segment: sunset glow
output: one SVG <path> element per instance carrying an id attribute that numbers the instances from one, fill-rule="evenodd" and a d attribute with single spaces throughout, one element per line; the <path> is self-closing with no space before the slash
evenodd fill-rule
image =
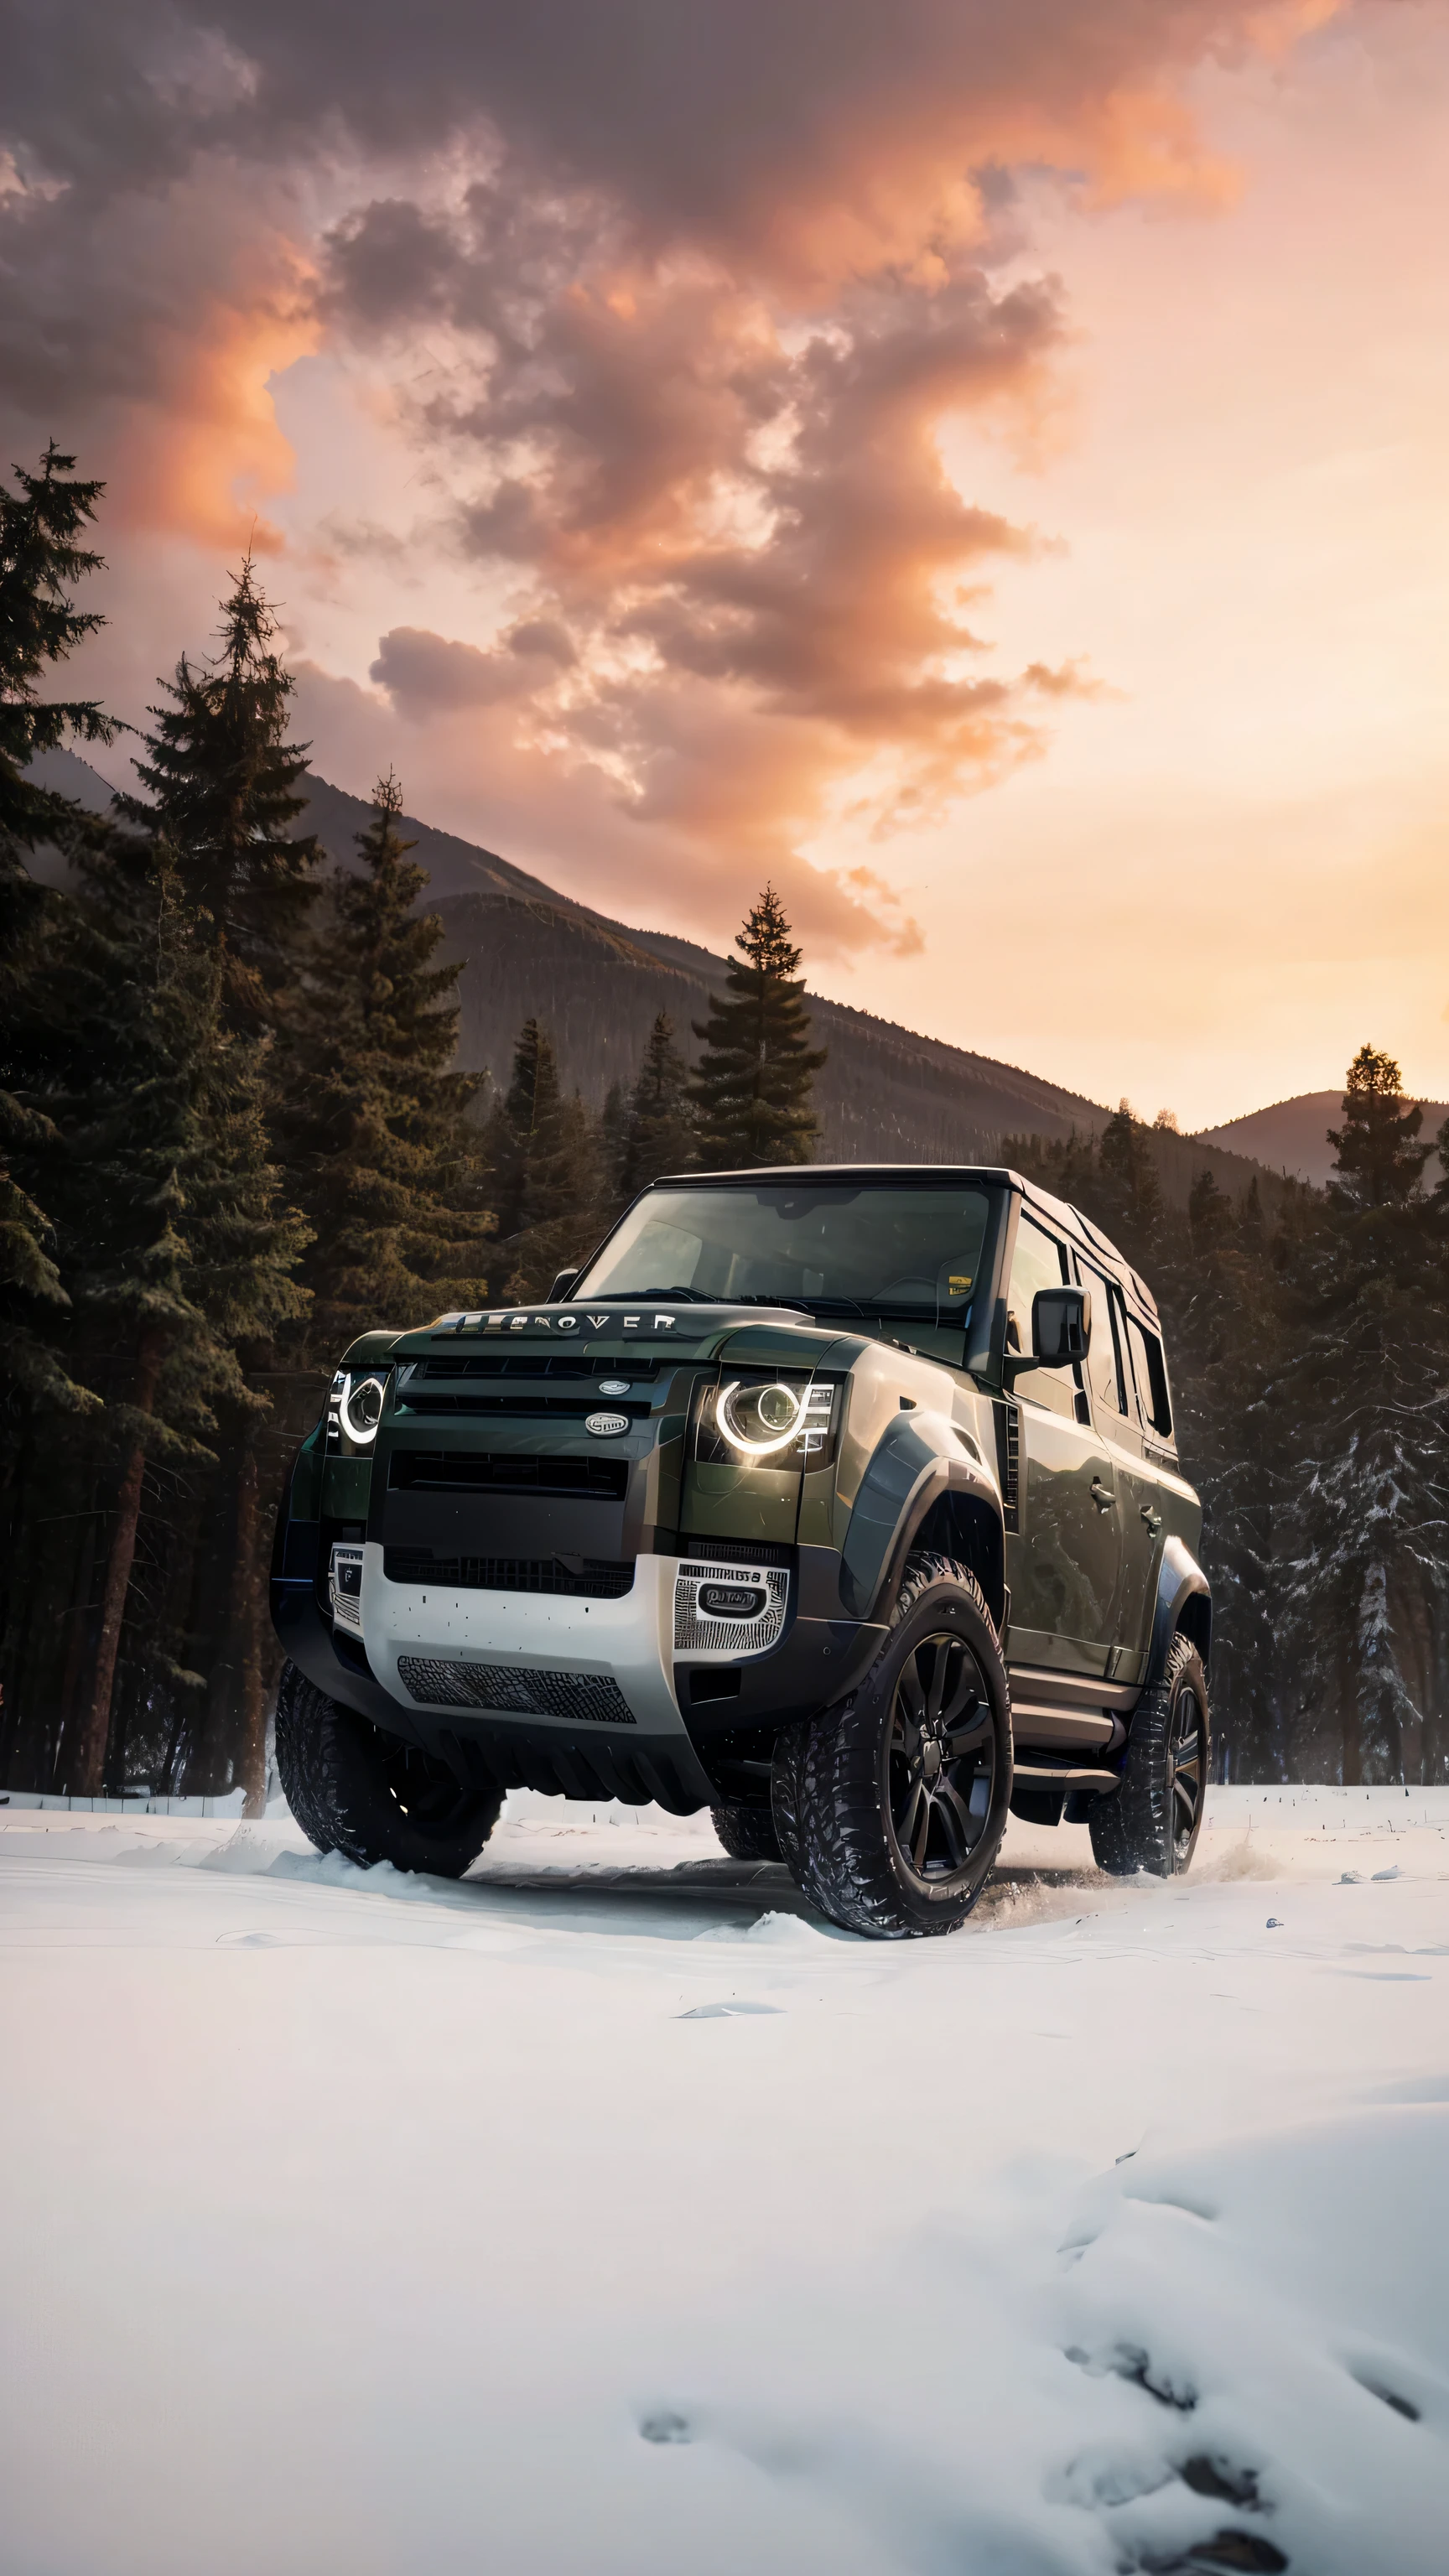
<path id="1" fill-rule="evenodd" d="M 203 649 L 227 568 L 249 536 L 268 556 L 319 772 L 355 791 L 393 762 L 413 812 L 480 841 L 617 917 L 722 943 L 766 874 L 785 891 L 817 987 L 1090 1093 L 1201 1125 L 1334 1080 L 1365 1037 L 1396 1052 L 1415 1091 L 1449 1096 L 1443 429 L 1449 385 L 1442 124 L 1449 32 L 1440 6 L 972 7 L 581 11 L 563 1 L 511 18 L 425 7 L 401 71 L 379 12 L 358 10 L 344 55 L 275 6 L 89 19 L 64 112 L 39 77 L 12 85 L 0 159 L 6 453 L 33 454 L 52 433 L 107 479 L 105 631 L 80 678 L 134 719 L 179 649 Z"/>

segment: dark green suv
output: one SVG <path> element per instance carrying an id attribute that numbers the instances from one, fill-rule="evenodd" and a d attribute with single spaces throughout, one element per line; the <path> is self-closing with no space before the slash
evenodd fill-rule
<path id="1" fill-rule="evenodd" d="M 279 1529 L 272 1602 L 286 1661 L 277 1711 L 278 1767 L 295 1816 L 319 1848 L 458 1875 L 482 1849 L 508 1787 L 711 1812 L 727 1852 L 780 1861 L 835 1923 L 882 1937 L 953 1929 L 990 1873 L 1009 1810 L 1040 1825 L 1084 1820 L 1104 1869 L 1172 1874 L 1191 1860 L 1208 1776 L 1210 1593 L 1196 1560 L 1201 1508 L 1178 1468 L 1161 1334 L 1151 1291 L 1087 1219 L 1006 1169 L 819 1167 L 663 1179 L 637 1198 L 589 1262 L 535 1307 L 450 1314 L 417 1331 L 368 1333 L 345 1355 L 322 1420 L 297 1456 Z"/>

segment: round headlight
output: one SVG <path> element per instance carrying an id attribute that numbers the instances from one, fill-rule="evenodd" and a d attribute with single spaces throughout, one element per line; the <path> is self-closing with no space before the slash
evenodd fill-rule
<path id="1" fill-rule="evenodd" d="M 344 1380 L 339 1409 L 341 1425 L 348 1438 L 357 1445 L 367 1445 L 374 1439 L 381 1417 L 385 1393 L 385 1379 L 374 1374 L 354 1381 L 349 1377 Z"/>
<path id="2" fill-rule="evenodd" d="M 767 1457 L 788 1447 L 800 1431 L 804 1409 L 804 1392 L 781 1382 L 742 1386 L 735 1381 L 721 1391 L 716 1408 L 717 1427 L 730 1445 L 754 1457 Z"/>

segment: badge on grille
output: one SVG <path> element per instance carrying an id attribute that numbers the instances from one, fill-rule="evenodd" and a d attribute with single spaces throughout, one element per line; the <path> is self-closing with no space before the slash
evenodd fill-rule
<path id="1" fill-rule="evenodd" d="M 584 1427 L 590 1433 L 597 1436 L 616 1436 L 626 1433 L 630 1427 L 628 1416 L 613 1412 L 602 1411 L 589 1414 L 585 1419 Z"/>

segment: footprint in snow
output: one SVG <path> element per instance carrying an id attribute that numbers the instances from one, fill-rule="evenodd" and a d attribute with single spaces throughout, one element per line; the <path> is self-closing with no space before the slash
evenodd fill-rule
<path id="1" fill-rule="evenodd" d="M 682 2445 L 692 2440 L 692 2429 L 686 2417 L 670 2409 L 658 2409 L 641 2418 L 638 2428 L 641 2438 L 655 2445 Z"/>

